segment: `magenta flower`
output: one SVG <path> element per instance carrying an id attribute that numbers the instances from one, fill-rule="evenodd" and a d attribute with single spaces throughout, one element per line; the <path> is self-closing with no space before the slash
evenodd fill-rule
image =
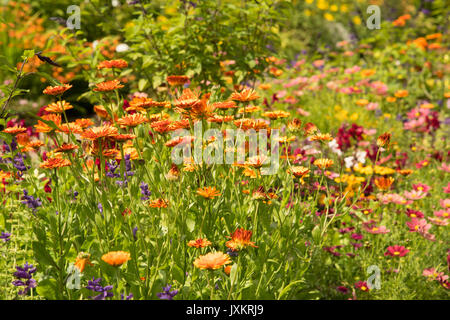
<path id="1" fill-rule="evenodd" d="M 406 254 L 410 251 L 403 246 L 395 245 L 393 246 L 389 246 L 384 254 L 386 256 L 398 257 L 402 257 L 406 255 Z"/>

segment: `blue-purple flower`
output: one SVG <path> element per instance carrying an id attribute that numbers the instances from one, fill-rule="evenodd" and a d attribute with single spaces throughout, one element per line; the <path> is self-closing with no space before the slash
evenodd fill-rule
<path id="1" fill-rule="evenodd" d="M 104 287 L 100 284 L 102 280 L 101 278 L 95 279 L 93 276 L 93 279 L 88 281 L 88 286 L 86 286 L 86 289 L 91 290 L 95 292 L 99 292 L 98 296 L 92 297 L 88 297 L 94 300 L 104 300 L 109 297 L 113 297 L 113 293 L 108 291 L 110 291 L 114 288 L 110 285 Z"/>
<path id="2" fill-rule="evenodd" d="M 144 200 L 148 200 L 150 195 L 151 195 L 151 192 L 148 187 L 148 184 L 147 184 L 143 182 L 140 184 L 141 194 L 144 196 L 140 198 L 142 199 L 140 200 L 146 201 Z"/>
<path id="3" fill-rule="evenodd" d="M 35 288 L 37 285 L 36 281 L 32 278 L 32 274 L 36 271 L 36 267 L 34 267 L 26 262 L 23 267 L 16 266 L 17 271 L 13 274 L 16 279 L 11 283 L 15 286 L 21 286 L 25 287 L 24 289 L 19 291 L 18 294 L 21 295 L 26 295 L 29 291 L 31 288 Z"/>
<path id="4" fill-rule="evenodd" d="M 163 292 L 157 293 L 158 298 L 162 300 L 173 300 L 173 298 L 177 293 L 178 295 L 178 290 L 172 290 L 171 292 L 171 285 L 167 285 L 166 287 L 163 287 Z"/>
<path id="5" fill-rule="evenodd" d="M 33 196 L 29 195 L 28 196 L 28 192 L 25 188 L 23 191 L 24 195 L 22 203 L 27 205 L 29 208 L 33 209 L 33 213 L 35 213 L 36 209 L 41 206 L 42 206 L 42 202 L 41 202 L 40 198 L 36 198 L 36 200 Z"/>
<path id="6" fill-rule="evenodd" d="M 11 240 L 10 238 L 11 234 L 6 232 L 1 232 L 0 236 L 0 240 L 1 239 L 5 242 L 7 242 Z"/>

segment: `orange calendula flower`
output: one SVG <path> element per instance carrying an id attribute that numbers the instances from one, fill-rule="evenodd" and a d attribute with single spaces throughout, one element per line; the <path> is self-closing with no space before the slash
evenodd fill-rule
<path id="1" fill-rule="evenodd" d="M 182 95 L 172 104 L 177 108 L 185 109 L 189 109 L 191 108 L 197 104 L 201 103 L 201 101 L 199 97 L 201 95 L 197 92 L 194 92 L 187 88 L 183 90 Z"/>
<path id="2" fill-rule="evenodd" d="M 83 272 L 86 266 L 86 265 L 93 266 L 93 265 L 90 261 L 90 254 L 82 252 L 80 252 L 77 257 L 74 265 L 78 268 L 81 273 Z"/>
<path id="3" fill-rule="evenodd" d="M 288 123 L 288 129 L 293 132 L 296 132 L 300 130 L 301 129 L 302 121 L 299 119 L 296 118 L 292 120 L 292 121 Z"/>
<path id="4" fill-rule="evenodd" d="M 76 124 L 82 128 L 84 129 L 94 124 L 94 123 L 91 119 L 85 118 L 75 119 L 75 124 Z"/>
<path id="5" fill-rule="evenodd" d="M 294 175 L 296 177 L 305 177 L 310 171 L 310 169 L 303 166 L 295 166 L 290 169 L 288 169 L 288 173 L 290 173 Z"/>
<path id="6" fill-rule="evenodd" d="M 184 75 L 171 75 L 166 78 L 167 82 L 172 86 L 179 86 L 183 85 L 189 81 L 189 77 L 188 77 Z"/>
<path id="7" fill-rule="evenodd" d="M 377 138 L 377 145 L 380 147 L 387 147 L 389 146 L 391 137 L 391 133 L 385 133 L 381 135 Z"/>
<path id="8" fill-rule="evenodd" d="M 389 190 L 394 181 L 394 178 L 390 177 L 382 177 L 374 180 L 375 185 L 380 189 L 383 190 Z"/>
<path id="9" fill-rule="evenodd" d="M 224 252 L 214 252 L 201 256 L 194 261 L 194 266 L 200 269 L 203 269 L 216 270 L 223 267 L 224 265 L 232 263 L 229 256 L 228 255 L 223 253 Z"/>
<path id="10" fill-rule="evenodd" d="M 262 114 L 262 116 L 267 117 L 274 120 L 282 118 L 288 118 L 290 115 L 290 113 L 285 111 L 279 110 L 275 110 L 277 111 L 269 111 Z"/>
<path id="11" fill-rule="evenodd" d="M 105 125 L 107 126 L 96 127 L 90 128 L 85 130 L 82 134 L 82 138 L 85 139 L 92 140 L 96 140 L 102 138 L 109 138 L 118 135 L 118 130 L 116 127 Z"/>
<path id="12" fill-rule="evenodd" d="M 242 228 L 238 228 L 232 235 L 231 233 L 231 240 L 230 240 L 226 242 L 226 246 L 232 250 L 233 251 L 238 251 L 248 246 L 251 246 L 256 248 L 255 243 L 250 241 L 252 235 L 252 231 L 246 230 Z"/>
<path id="13" fill-rule="evenodd" d="M 125 116 L 117 120 L 118 123 L 122 128 L 127 127 L 135 127 L 141 124 L 145 123 L 149 121 L 146 117 L 139 113 L 135 113 L 135 114 Z"/>
<path id="14" fill-rule="evenodd" d="M 237 106 L 235 102 L 233 101 L 226 101 L 222 102 L 216 102 L 212 104 L 214 108 L 221 109 L 228 109 L 237 108 Z"/>
<path id="15" fill-rule="evenodd" d="M 232 266 L 230 265 L 224 267 L 224 272 L 228 275 L 230 275 L 231 270 Z"/>
<path id="16" fill-rule="evenodd" d="M 125 60 L 121 59 L 116 59 L 118 60 L 106 60 L 101 62 L 97 67 L 97 69 L 112 68 L 117 68 L 122 69 L 120 68 L 125 68 L 129 65 L 128 64 Z"/>
<path id="17" fill-rule="evenodd" d="M 52 113 L 61 113 L 65 111 L 66 110 L 72 109 L 73 107 L 71 104 L 63 100 L 64 101 L 59 101 L 49 104 L 45 109 L 45 111 Z"/>
<path id="18" fill-rule="evenodd" d="M 396 96 L 394 97 L 400 98 L 407 97 L 409 94 L 408 90 L 399 90 L 397 91 L 396 91 L 394 95 Z"/>
<path id="19" fill-rule="evenodd" d="M 120 266 L 132 258 L 130 258 L 130 253 L 123 251 L 112 251 L 108 253 L 103 255 L 101 259 L 105 262 L 112 266 Z"/>
<path id="20" fill-rule="evenodd" d="M 231 96 L 231 99 L 234 100 L 242 102 L 246 102 L 255 100 L 260 98 L 254 89 L 244 89 L 240 92 L 235 91 Z"/>
<path id="21" fill-rule="evenodd" d="M 244 108 L 240 108 L 238 111 L 239 114 L 248 113 L 252 113 L 256 112 L 261 111 L 261 107 L 259 106 L 247 106 Z"/>
<path id="22" fill-rule="evenodd" d="M 205 238 L 200 238 L 198 239 L 189 241 L 188 244 L 189 247 L 202 248 L 206 247 L 211 245 L 212 243 Z"/>
<path id="23" fill-rule="evenodd" d="M 44 89 L 43 93 L 45 94 L 52 95 L 60 95 L 64 93 L 64 92 L 68 90 L 73 86 L 68 84 L 64 84 L 60 86 L 48 86 L 48 87 Z"/>
<path id="24" fill-rule="evenodd" d="M 319 159 L 315 160 L 313 164 L 320 168 L 321 169 L 327 168 L 331 167 L 334 163 L 334 161 L 330 159 L 324 158 Z"/>
<path id="25" fill-rule="evenodd" d="M 150 207 L 155 208 L 167 208 L 168 206 L 168 201 L 160 198 L 159 199 L 151 200 L 149 204 Z"/>
<path id="26" fill-rule="evenodd" d="M 213 198 L 221 195 L 221 193 L 214 187 L 203 187 L 205 188 L 200 188 L 197 190 L 197 194 L 207 199 L 213 199 Z"/>
<path id="27" fill-rule="evenodd" d="M 56 149 L 55 148 L 55 152 L 70 152 L 79 148 L 77 145 L 64 143 L 61 146 Z"/>
<path id="28" fill-rule="evenodd" d="M 35 129 L 36 127 L 36 132 L 49 133 L 55 131 L 55 128 L 54 128 L 38 119 L 38 124 L 34 125 Z M 47 115 L 43 115 L 42 118 L 43 120 L 53 122 L 57 128 L 58 127 L 59 127 L 61 123 L 61 116 L 58 114 L 49 114 Z"/>
<path id="29" fill-rule="evenodd" d="M 83 130 L 80 126 L 73 122 L 69 123 L 65 123 L 60 125 L 58 130 L 56 131 L 58 132 L 62 132 L 67 134 L 71 133 L 76 134 L 80 134 L 84 131 Z"/>
<path id="30" fill-rule="evenodd" d="M 124 85 L 120 84 L 120 81 L 118 80 L 110 80 L 112 81 L 107 81 L 97 84 L 96 83 L 96 88 L 93 89 L 93 91 L 100 92 L 106 92 L 116 90 L 124 87 Z"/>
<path id="31" fill-rule="evenodd" d="M 2 132 L 10 134 L 15 135 L 23 133 L 24 133 L 28 130 L 26 128 L 18 126 L 12 126 L 14 127 L 9 127 L 3 130 Z"/>
<path id="32" fill-rule="evenodd" d="M 305 135 L 311 135 L 315 133 L 318 129 L 317 126 L 310 122 L 309 122 L 305 124 L 304 129 Z"/>
<path id="33" fill-rule="evenodd" d="M 69 160 L 60 158 L 48 158 L 47 160 L 40 164 L 41 169 L 42 168 L 51 169 L 64 167 L 72 165 L 71 164 L 71 162 Z"/>
<path id="34" fill-rule="evenodd" d="M 333 137 L 328 133 L 325 134 L 321 133 L 317 133 L 315 134 L 308 139 L 311 141 L 329 141 L 333 140 Z"/>

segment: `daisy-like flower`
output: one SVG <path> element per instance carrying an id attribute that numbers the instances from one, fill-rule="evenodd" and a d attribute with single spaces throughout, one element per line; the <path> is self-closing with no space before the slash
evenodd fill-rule
<path id="1" fill-rule="evenodd" d="M 153 200 L 150 201 L 149 206 L 149 207 L 156 208 L 167 208 L 168 206 L 168 201 L 160 198 Z"/>
<path id="2" fill-rule="evenodd" d="M 52 133 L 56 129 L 38 119 L 38 124 L 34 125 L 35 129 L 36 127 L 36 132 L 48 133 Z M 49 121 L 54 123 L 57 128 L 61 125 L 61 120 L 62 122 L 61 116 L 58 114 L 48 114 L 42 116 L 42 120 Z"/>
<path id="3" fill-rule="evenodd" d="M 27 128 L 18 126 L 12 126 L 14 127 L 9 127 L 3 130 L 2 131 L 2 132 L 14 135 L 19 135 L 17 134 L 25 133 L 27 130 Z"/>
<path id="4" fill-rule="evenodd" d="M 314 134 L 318 129 L 317 126 L 310 122 L 309 122 L 305 124 L 304 129 L 305 135 L 309 136 L 310 135 Z"/>
<path id="5" fill-rule="evenodd" d="M 244 89 L 240 92 L 236 91 L 233 93 L 232 94 L 230 98 L 233 100 L 242 102 L 246 102 L 255 100 L 260 98 L 257 94 L 255 90 L 245 88 L 247 89 Z"/>
<path id="6" fill-rule="evenodd" d="M 101 118 L 110 119 L 110 116 L 108 112 L 104 106 L 100 105 L 94 105 L 93 110 L 94 108 L 94 112 L 98 115 L 97 116 Z"/>
<path id="7" fill-rule="evenodd" d="M 252 233 L 252 231 L 246 230 L 242 228 L 238 228 L 232 235 L 231 233 L 231 240 L 230 240 L 226 242 L 226 246 L 232 250 L 233 251 L 238 251 L 243 249 L 248 246 L 251 246 L 256 248 L 255 243 L 250 241 Z"/>
<path id="8" fill-rule="evenodd" d="M 383 177 L 379 178 L 376 178 L 374 181 L 375 184 L 379 189 L 384 190 L 389 190 L 394 181 L 395 180 L 391 177 Z"/>
<path id="9" fill-rule="evenodd" d="M 240 108 L 238 111 L 239 114 L 248 113 L 253 113 L 261 111 L 261 107 L 259 106 L 247 106 L 244 108 Z"/>
<path id="10" fill-rule="evenodd" d="M 224 265 L 232 263 L 229 256 L 228 255 L 223 253 L 224 252 L 213 252 L 205 255 L 203 255 L 197 258 L 194 262 L 194 266 L 200 269 L 204 269 L 215 270 L 222 268 Z"/>
<path id="11" fill-rule="evenodd" d="M 365 231 L 366 231 L 372 234 L 385 234 L 390 232 L 391 231 L 384 226 L 374 226 L 370 227 L 368 226 L 364 226 Z"/>
<path id="12" fill-rule="evenodd" d="M 265 121 L 261 119 L 250 119 L 246 118 L 244 119 L 240 119 L 233 122 L 235 126 L 244 130 L 255 129 L 253 130 L 258 131 L 262 129 L 267 129 L 270 125 Z"/>
<path id="13" fill-rule="evenodd" d="M 312 141 L 332 141 L 333 139 L 333 137 L 328 133 L 322 134 L 324 133 L 317 133 L 312 136 L 309 137 L 309 140 Z"/>
<path id="14" fill-rule="evenodd" d="M 356 289 L 360 289 L 362 291 L 366 292 L 370 290 L 368 286 L 367 282 L 363 281 L 359 281 L 355 283 L 355 287 Z"/>
<path id="15" fill-rule="evenodd" d="M 70 152 L 75 150 L 79 148 L 77 145 L 64 143 L 56 149 L 53 151 L 58 152 Z"/>
<path id="16" fill-rule="evenodd" d="M 139 113 L 134 113 L 136 114 L 128 115 L 118 119 L 117 122 L 122 128 L 129 127 L 135 127 L 141 124 L 148 122 L 148 120 L 146 117 Z"/>
<path id="17" fill-rule="evenodd" d="M 197 194 L 207 199 L 212 199 L 216 197 L 221 195 L 221 193 L 214 187 L 203 187 L 205 188 L 200 188 L 197 190 Z"/>
<path id="18" fill-rule="evenodd" d="M 177 108 L 185 109 L 189 109 L 191 108 L 197 104 L 201 103 L 201 101 L 199 97 L 201 93 L 191 91 L 189 88 L 187 88 L 183 90 L 182 95 L 172 104 Z"/>
<path id="19" fill-rule="evenodd" d="M 325 169 L 331 167 L 334 163 L 334 161 L 330 159 L 324 158 L 320 158 L 322 159 L 316 159 L 313 164 L 320 168 L 321 169 Z"/>
<path id="20" fill-rule="evenodd" d="M 259 169 L 266 163 L 268 159 L 266 156 L 262 155 L 258 155 L 248 158 L 249 159 L 245 162 L 245 166 L 251 167 L 254 168 Z"/>
<path id="21" fill-rule="evenodd" d="M 103 255 L 101 259 L 105 262 L 112 266 L 120 266 L 132 258 L 130 258 L 130 253 L 123 251 L 112 251 L 108 253 Z"/>
<path id="22" fill-rule="evenodd" d="M 94 124 L 94 122 L 90 119 L 85 118 L 75 119 L 75 124 L 76 124 L 82 128 L 84 129 Z"/>
<path id="23" fill-rule="evenodd" d="M 71 123 L 65 123 L 60 125 L 57 131 L 58 132 L 62 132 L 68 134 L 72 133 L 75 134 L 80 134 L 84 131 L 83 130 L 80 126 L 73 122 L 69 122 Z"/>
<path id="24" fill-rule="evenodd" d="M 49 104 L 45 109 L 45 111 L 52 113 L 62 113 L 66 110 L 74 109 L 73 108 L 73 107 L 69 102 L 62 100 L 64 101 L 59 101 Z"/>
<path id="25" fill-rule="evenodd" d="M 303 122 L 299 119 L 295 118 L 290 122 L 288 123 L 288 127 L 289 131 L 296 132 L 300 131 L 302 123 Z"/>
<path id="26" fill-rule="evenodd" d="M 385 256 L 398 257 L 402 257 L 406 255 L 406 254 L 410 251 L 403 246 L 395 245 L 393 246 L 389 246 L 384 254 Z"/>
<path id="27" fill-rule="evenodd" d="M 286 111 L 281 110 L 277 110 L 275 111 L 269 111 L 262 114 L 263 117 L 267 117 L 273 120 L 279 119 L 282 118 L 288 118 L 290 115 L 290 113 Z"/>
<path id="28" fill-rule="evenodd" d="M 77 267 L 81 273 L 83 272 L 86 266 L 86 265 L 93 266 L 93 265 L 90 261 L 90 254 L 88 253 L 80 252 L 77 257 L 74 265 L 75 265 L 76 269 Z"/>
<path id="29" fill-rule="evenodd" d="M 295 177 L 305 177 L 310 171 L 310 169 L 303 166 L 295 166 L 290 169 L 288 169 L 288 173 L 292 173 Z"/>
<path id="30" fill-rule="evenodd" d="M 226 101 L 222 102 L 216 102 L 212 104 L 213 107 L 217 109 L 228 109 L 237 108 L 237 106 L 235 102 L 233 101 Z"/>
<path id="31" fill-rule="evenodd" d="M 125 68 L 129 65 L 128 64 L 125 60 L 121 59 L 116 59 L 118 60 L 107 60 L 100 62 L 98 66 L 97 67 L 98 70 L 106 68 L 116 68 L 120 69 Z"/>
<path id="32" fill-rule="evenodd" d="M 195 240 L 190 240 L 188 243 L 188 247 L 203 248 L 211 245 L 212 243 L 205 238 L 199 238 Z"/>
<path id="33" fill-rule="evenodd" d="M 399 90 L 397 91 L 396 91 L 394 95 L 396 96 L 394 97 L 400 98 L 407 97 L 409 94 L 408 90 Z"/>
<path id="34" fill-rule="evenodd" d="M 189 77 L 184 75 L 170 75 L 172 76 L 167 76 L 167 78 L 166 79 L 170 86 L 181 86 L 188 82 L 189 81 Z"/>
<path id="35" fill-rule="evenodd" d="M 120 84 L 120 81 L 118 80 L 110 80 L 112 81 L 107 81 L 97 84 L 96 83 L 96 88 L 93 89 L 93 91 L 100 92 L 107 92 L 119 89 L 124 87 L 124 85 Z"/>
<path id="36" fill-rule="evenodd" d="M 60 86 L 49 86 L 44 89 L 43 93 L 49 95 L 53 95 L 55 96 L 63 94 L 63 93 L 68 90 L 73 86 L 68 84 L 64 84 Z"/>
<path id="37" fill-rule="evenodd" d="M 82 138 L 84 139 L 93 140 L 97 140 L 103 138 L 109 138 L 118 135 L 118 130 L 117 128 L 112 126 L 106 125 L 107 126 L 95 127 L 86 129 L 82 134 Z"/>
<path id="38" fill-rule="evenodd" d="M 47 158 L 47 160 L 40 164 L 41 169 L 42 168 L 51 169 L 64 167 L 69 166 L 72 164 L 69 160 L 60 158 Z"/>

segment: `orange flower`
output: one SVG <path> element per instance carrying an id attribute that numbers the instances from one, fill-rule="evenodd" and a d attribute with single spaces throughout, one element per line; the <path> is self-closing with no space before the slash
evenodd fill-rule
<path id="1" fill-rule="evenodd" d="M 113 126 L 105 125 L 107 126 L 96 127 L 90 128 L 84 131 L 82 135 L 83 140 L 84 139 L 95 140 L 106 137 L 108 138 L 112 137 L 118 134 L 118 129 L 115 127 L 111 127 Z"/>
<path id="2" fill-rule="evenodd" d="M 82 252 L 80 252 L 77 257 L 74 265 L 78 268 L 81 273 L 83 272 L 86 266 L 86 265 L 93 266 L 93 265 L 90 261 L 90 254 Z"/>
<path id="3" fill-rule="evenodd" d="M 94 112 L 101 118 L 110 119 L 110 116 L 108 112 L 104 106 L 100 105 L 94 105 Z"/>
<path id="4" fill-rule="evenodd" d="M 234 91 L 236 92 L 232 93 L 231 98 L 233 100 L 244 102 L 252 101 L 260 98 L 257 94 L 255 90 L 251 89 L 244 89 L 240 92 Z"/>
<path id="5" fill-rule="evenodd" d="M 132 258 L 130 258 L 130 253 L 122 251 L 112 251 L 108 253 L 103 255 L 101 259 L 105 262 L 112 266 L 120 266 Z"/>
<path id="6" fill-rule="evenodd" d="M 312 123 L 309 122 L 305 124 L 304 131 L 306 135 L 310 135 L 315 133 L 318 129 L 317 126 Z"/>
<path id="7" fill-rule="evenodd" d="M 119 60 L 106 60 L 101 62 L 97 67 L 99 70 L 105 68 L 125 68 L 129 65 L 128 64 L 125 60 L 121 59 L 117 59 Z"/>
<path id="8" fill-rule="evenodd" d="M 244 108 L 240 108 L 238 111 L 239 114 L 243 114 L 244 112 L 247 113 L 252 113 L 256 112 L 261 111 L 261 107 L 259 106 L 247 106 Z"/>
<path id="9" fill-rule="evenodd" d="M 96 88 L 93 89 L 93 91 L 102 92 L 106 92 L 116 90 L 124 87 L 124 85 L 121 85 L 119 80 L 110 80 L 112 81 L 107 81 L 97 84 L 96 83 Z"/>
<path id="10" fill-rule="evenodd" d="M 266 129 L 270 126 L 269 125 L 266 121 L 259 119 L 251 119 L 243 118 L 245 119 L 241 119 L 234 121 L 235 126 L 240 128 L 244 130 L 253 129 L 256 131 L 258 131 L 262 129 Z"/>
<path id="11" fill-rule="evenodd" d="M 38 119 L 38 124 L 33 126 L 36 128 L 36 132 L 49 133 L 54 131 L 55 130 L 54 128 L 39 120 Z M 58 114 L 50 114 L 46 115 L 42 115 L 42 120 L 54 122 L 55 126 L 59 127 L 61 123 L 61 116 Z"/>
<path id="12" fill-rule="evenodd" d="M 56 149 L 55 148 L 55 152 L 70 152 L 79 148 L 77 145 L 64 143 L 61 146 Z"/>
<path id="13" fill-rule="evenodd" d="M 311 170 L 307 168 L 302 166 L 295 166 L 288 170 L 288 172 L 293 174 L 296 177 L 305 177 L 310 171 Z"/>
<path id="14" fill-rule="evenodd" d="M 396 96 L 394 97 L 400 98 L 407 97 L 409 93 L 407 90 L 398 90 L 394 95 Z"/>
<path id="15" fill-rule="evenodd" d="M 395 180 L 391 177 L 386 177 L 388 178 L 382 177 L 380 178 L 376 178 L 374 182 L 377 187 L 382 190 L 389 190 L 391 186 L 394 181 Z"/>
<path id="16" fill-rule="evenodd" d="M 203 269 L 216 270 L 224 266 L 224 265 L 232 263 L 229 256 L 228 255 L 223 253 L 224 252 L 212 252 L 214 253 L 209 253 L 205 255 L 201 256 L 194 261 L 194 266 L 200 269 Z"/>
<path id="17" fill-rule="evenodd" d="M 168 201 L 160 198 L 155 200 L 150 201 L 149 206 L 153 208 L 167 208 L 168 206 Z"/>
<path id="18" fill-rule="evenodd" d="M 290 113 L 285 111 L 279 110 L 275 110 L 277 111 L 269 111 L 262 114 L 262 116 L 267 117 L 274 120 L 282 118 L 288 118 L 290 115 Z"/>
<path id="19" fill-rule="evenodd" d="M 73 107 L 71 104 L 65 101 L 58 101 L 49 105 L 45 108 L 45 111 L 52 113 L 61 113 L 65 111 L 66 110 L 72 109 Z"/>
<path id="20" fill-rule="evenodd" d="M 324 158 L 319 159 L 315 160 L 313 164 L 320 168 L 321 169 L 328 168 L 334 164 L 334 161 L 330 159 Z"/>
<path id="21" fill-rule="evenodd" d="M 187 76 L 183 75 L 170 75 L 172 76 L 167 76 L 166 81 L 172 86 L 183 85 L 189 81 L 189 79 Z"/>
<path id="22" fill-rule="evenodd" d="M 24 133 L 28 130 L 26 128 L 17 126 L 12 126 L 14 127 L 9 127 L 3 130 L 2 132 L 8 133 L 13 135 L 22 134 L 20 133 Z"/>
<path id="23" fill-rule="evenodd" d="M 236 108 L 237 106 L 235 102 L 233 101 L 226 101 L 222 102 L 216 102 L 212 104 L 214 108 L 221 109 L 227 109 Z"/>
<path id="24" fill-rule="evenodd" d="M 50 169 L 63 167 L 70 166 L 71 164 L 71 162 L 69 160 L 60 158 L 48 158 L 47 160 L 40 164 L 40 167 L 43 168 Z"/>
<path id="25" fill-rule="evenodd" d="M 290 122 L 288 124 L 288 129 L 291 131 L 295 132 L 300 130 L 301 128 L 302 121 L 299 119 L 295 118 Z"/>
<path id="26" fill-rule="evenodd" d="M 228 275 L 230 275 L 231 270 L 232 266 L 230 265 L 224 267 L 224 272 Z"/>
<path id="27" fill-rule="evenodd" d="M 91 119 L 85 118 L 75 119 L 75 124 L 76 124 L 82 128 L 86 128 L 94 124 L 94 123 Z"/>
<path id="28" fill-rule="evenodd" d="M 213 199 L 213 198 L 221 195 L 219 191 L 214 187 L 203 187 L 205 188 L 200 188 L 197 190 L 197 194 L 207 199 Z"/>
<path id="29" fill-rule="evenodd" d="M 222 116 L 214 115 L 214 116 L 210 118 L 209 117 L 207 121 L 209 122 L 218 123 L 229 122 L 233 120 L 235 118 L 232 116 Z"/>
<path id="30" fill-rule="evenodd" d="M 119 134 L 111 137 L 107 137 L 108 140 L 118 142 L 124 142 L 128 140 L 131 140 L 136 138 L 136 135 L 132 134 Z"/>
<path id="31" fill-rule="evenodd" d="M 233 251 L 243 250 L 242 249 L 248 246 L 251 246 L 256 248 L 255 243 L 250 241 L 251 235 L 252 235 L 252 231 L 246 230 L 242 228 L 238 228 L 231 236 L 231 240 L 227 241 L 225 245 Z"/>
<path id="32" fill-rule="evenodd" d="M 391 133 L 385 133 L 381 135 L 377 138 L 377 145 L 380 147 L 387 147 L 389 146 L 391 137 Z"/>
<path id="33" fill-rule="evenodd" d="M 58 132 L 62 132 L 68 134 L 71 132 L 72 133 L 76 134 L 80 134 L 84 131 L 83 130 L 80 126 L 73 122 L 69 123 L 65 123 L 60 125 L 58 130 L 56 131 Z"/>
<path id="34" fill-rule="evenodd" d="M 312 141 L 329 141 L 333 140 L 333 137 L 328 133 L 325 134 L 321 133 L 316 133 L 315 135 L 309 138 L 311 142 Z"/>
<path id="35" fill-rule="evenodd" d="M 64 93 L 64 92 L 68 90 L 73 86 L 68 84 L 64 84 L 60 86 L 48 86 L 43 92 L 44 94 L 53 95 L 60 95 Z"/>
<path id="36" fill-rule="evenodd" d="M 188 244 L 189 247 L 202 248 L 206 247 L 211 245 L 212 243 L 205 238 L 200 238 L 198 239 L 189 241 Z"/>
<path id="37" fill-rule="evenodd" d="M 172 104 L 177 108 L 185 109 L 189 109 L 191 108 L 197 104 L 201 103 L 201 99 L 200 101 L 199 96 L 200 94 L 197 92 L 193 92 L 188 88 L 187 88 L 183 90 L 182 94 L 179 99 L 175 100 L 176 101 Z"/>
<path id="38" fill-rule="evenodd" d="M 122 128 L 127 127 L 135 127 L 143 123 L 149 122 L 148 121 L 148 119 L 146 117 L 139 113 L 135 113 L 135 114 L 125 116 L 121 118 L 119 118 L 117 122 Z"/>

